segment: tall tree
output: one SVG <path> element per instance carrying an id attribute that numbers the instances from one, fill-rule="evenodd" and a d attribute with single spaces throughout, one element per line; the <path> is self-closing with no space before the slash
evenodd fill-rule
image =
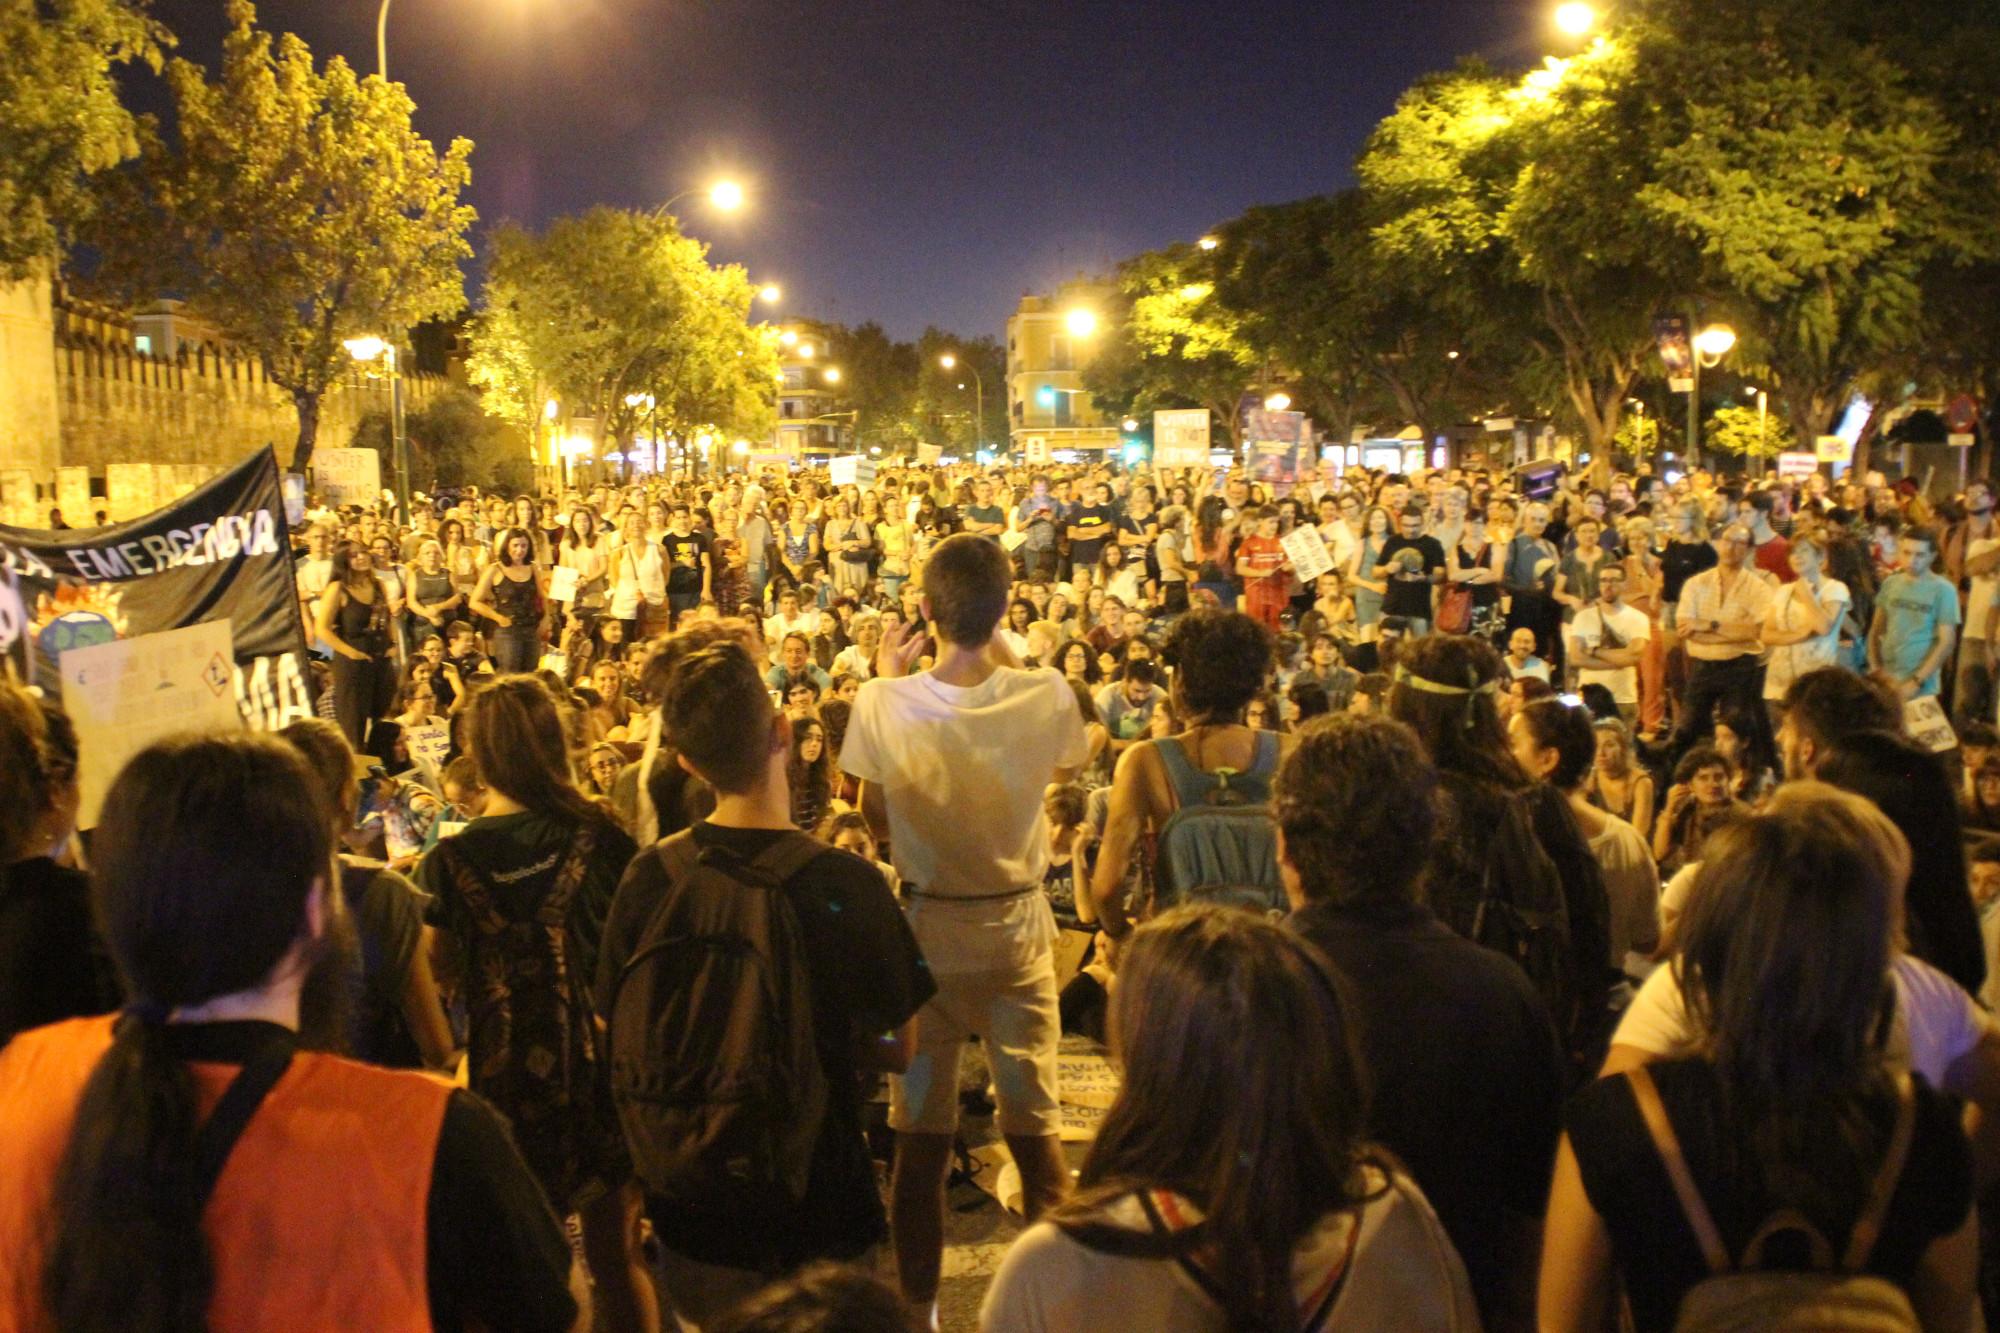
<path id="1" fill-rule="evenodd" d="M 1101 406 L 1115 412 L 1143 414 L 1160 408 L 1206 407 L 1226 424 L 1233 446 L 1241 447 L 1242 420 L 1237 408 L 1243 395 L 1277 367 L 1269 355 L 1249 342 L 1241 313 L 1216 298 L 1216 269 L 1208 252 L 1183 244 L 1134 256 L 1120 266 L 1112 308 L 1101 313 L 1100 348 L 1081 373 L 1084 386 Z"/>
<path id="2" fill-rule="evenodd" d="M 57 259 L 66 233 L 90 216 L 95 202 L 88 178 L 137 154 L 140 148 L 136 123 L 119 98 L 113 75 L 117 66 L 138 60 L 157 70 L 171 38 L 134 0 L 0 0 L 0 279 L 22 279 L 36 263 Z"/>
<path id="3" fill-rule="evenodd" d="M 413 105 L 401 86 L 357 75 L 339 56 L 316 68 L 310 50 L 297 36 L 260 30 L 250 0 L 228 0 L 231 30 L 225 39 L 220 77 L 212 82 L 200 66 L 176 58 L 166 69 L 175 107 L 170 138 L 146 126 L 146 146 L 122 204 L 96 235 L 111 279 L 135 297 L 175 291 L 224 335 L 257 354 L 269 379 L 291 395 L 299 417 L 292 467 L 303 470 L 315 445 L 321 397 L 352 365 L 342 342 L 365 334 L 397 339 L 423 319 L 453 314 L 465 305 L 460 263 L 472 254 L 465 235 L 476 214 L 460 197 L 470 178 L 471 142 L 459 138 L 441 155 L 411 127 Z"/>
<path id="4" fill-rule="evenodd" d="M 741 266 L 710 267 L 703 244 L 682 234 L 670 216 L 602 207 L 554 222 L 540 236 L 509 225 L 492 232 L 482 307 L 471 323 L 468 374 L 494 415 L 531 427 L 545 397 L 561 399 L 571 413 L 600 420 L 606 442 L 622 445 L 653 428 L 687 437 L 704 430 L 745 437 L 768 433 L 778 367 L 768 332 L 747 320 L 755 291 Z"/>

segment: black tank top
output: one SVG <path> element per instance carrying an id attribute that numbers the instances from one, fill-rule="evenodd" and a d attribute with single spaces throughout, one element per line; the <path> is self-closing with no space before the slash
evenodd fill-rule
<path id="1" fill-rule="evenodd" d="M 377 583 L 373 602 L 363 602 L 346 589 L 337 617 L 336 629 L 341 639 L 352 647 L 373 655 L 380 655 L 387 649 L 386 607 L 381 586 Z"/>
<path id="2" fill-rule="evenodd" d="M 513 621 L 515 628 L 532 625 L 540 616 L 540 592 L 537 580 L 533 576 L 519 581 L 509 577 L 503 570 L 495 574 L 491 597 L 493 607 Z"/>

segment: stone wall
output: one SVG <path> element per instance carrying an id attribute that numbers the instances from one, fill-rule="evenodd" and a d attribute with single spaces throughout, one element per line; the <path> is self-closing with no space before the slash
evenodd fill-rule
<path id="1" fill-rule="evenodd" d="M 258 360 L 217 342 L 183 343 L 171 358 L 135 351 L 130 318 L 119 312 L 60 296 L 54 308 L 54 372 L 60 419 L 61 465 L 88 467 L 96 475 L 111 461 L 226 466 L 268 443 L 275 446 L 281 465 L 290 461 L 297 437 L 297 416 L 289 393 L 268 381 Z M 317 445 L 343 448 L 366 413 L 389 410 L 389 382 L 358 367 L 322 398 Z M 412 374 L 404 376 L 406 410 L 414 410 L 445 386 L 441 376 Z"/>

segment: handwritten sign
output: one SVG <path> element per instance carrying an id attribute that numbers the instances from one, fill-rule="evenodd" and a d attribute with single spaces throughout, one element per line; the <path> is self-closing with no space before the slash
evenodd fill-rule
<path id="1" fill-rule="evenodd" d="M 1293 572 L 1300 581 L 1307 584 L 1336 567 L 1322 535 L 1315 526 L 1304 525 L 1295 528 L 1281 539 L 1281 546 L 1293 565 Z"/>
<path id="2" fill-rule="evenodd" d="M 916 451 L 916 462 L 922 466 L 933 466 L 938 463 L 942 455 L 942 445 L 928 443 L 918 443 Z"/>
<path id="3" fill-rule="evenodd" d="M 551 570 L 547 595 L 548 600 L 567 604 L 576 598 L 579 583 L 579 574 L 575 568 L 567 566 L 557 566 Z"/>
<path id="4" fill-rule="evenodd" d="M 1818 469 L 1820 461 L 1816 452 L 1807 451 L 1781 452 L 1777 458 L 1777 470 L 1780 477 L 1787 478 L 1801 478 L 1813 475 Z"/>
<path id="5" fill-rule="evenodd" d="M 828 464 L 830 481 L 836 486 L 868 485 L 875 479 L 876 465 L 872 459 L 859 455 L 848 455 L 831 459 Z"/>
<path id="6" fill-rule="evenodd" d="M 448 758 L 451 745 L 450 729 L 448 723 L 438 722 L 404 728 L 403 735 L 411 759 L 432 782 L 436 781 Z"/>
<path id="7" fill-rule="evenodd" d="M 1154 412 L 1154 464 L 1161 467 L 1206 467 L 1209 458 L 1211 419 L 1207 409 L 1163 410 Z"/>
<path id="8" fill-rule="evenodd" d="M 1935 753 L 1942 753 L 1956 748 L 1960 742 L 1936 696 L 1918 696 L 1904 701 L 1905 730 L 1911 739 Z"/>
<path id="9" fill-rule="evenodd" d="M 317 449 L 310 458 L 313 485 L 322 503 L 333 507 L 373 504 L 381 492 L 380 455 L 375 449 Z"/>
<path id="10" fill-rule="evenodd" d="M 63 707 L 77 730 L 80 758 L 78 827 L 95 828 L 102 801 L 114 778 L 130 758 L 164 736 L 188 732 L 240 730 L 244 724 L 235 697 L 232 638 L 228 620 L 215 620 L 127 639 L 69 649 L 59 658 Z"/>

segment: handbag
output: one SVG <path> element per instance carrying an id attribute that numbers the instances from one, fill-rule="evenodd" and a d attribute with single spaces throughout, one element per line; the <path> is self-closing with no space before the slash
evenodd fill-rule
<path id="1" fill-rule="evenodd" d="M 1445 587 L 1440 596 L 1437 612 L 1436 624 L 1439 631 L 1449 634 L 1463 634 L 1471 628 L 1473 601 L 1472 589 L 1466 584 L 1450 584 Z"/>

